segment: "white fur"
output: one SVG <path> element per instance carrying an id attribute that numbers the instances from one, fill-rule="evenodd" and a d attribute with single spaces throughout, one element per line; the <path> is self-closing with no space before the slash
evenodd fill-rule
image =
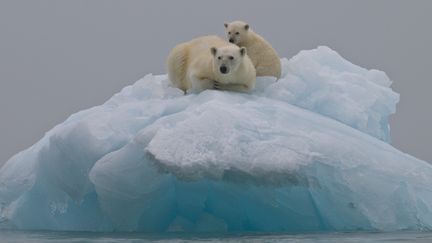
<path id="1" fill-rule="evenodd" d="M 256 79 L 256 73 L 252 62 L 245 52 L 243 56 L 239 47 L 229 43 L 217 36 L 204 36 L 192 40 L 188 42 L 182 43 L 173 48 L 168 57 L 167 62 L 168 76 L 174 86 L 179 88 L 186 92 L 187 90 L 201 91 L 207 89 L 219 89 L 246 92 L 254 88 Z M 223 65 L 229 72 L 224 74 L 219 70 Z M 213 46 L 215 48 L 215 52 L 210 51 Z"/>
<path id="2" fill-rule="evenodd" d="M 280 59 L 277 54 L 273 47 L 262 37 L 256 33 L 252 31 L 248 24 L 244 22 L 240 21 L 235 21 L 224 25 L 225 27 L 228 40 L 233 40 L 233 43 L 241 47 L 246 47 L 248 54 L 254 65 L 256 69 L 256 76 L 273 76 L 280 79 L 281 73 L 281 66 Z"/>

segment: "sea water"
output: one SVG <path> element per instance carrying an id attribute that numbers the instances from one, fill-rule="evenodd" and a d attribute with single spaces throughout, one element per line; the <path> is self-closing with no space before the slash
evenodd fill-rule
<path id="1" fill-rule="evenodd" d="M 29 231 L 0 231 L 0 242 L 5 243 L 47 243 L 68 242 L 111 243 L 158 242 L 206 242 L 210 243 L 225 242 L 296 242 L 300 243 L 321 242 L 342 242 L 355 243 L 359 242 L 363 243 L 376 242 L 401 242 L 428 243 L 432 242 L 432 232 L 406 232 L 384 233 L 371 232 L 353 233 L 325 233 L 303 234 L 244 234 L 240 233 L 224 234 L 155 234 L 133 233 L 100 233 L 78 232 Z"/>

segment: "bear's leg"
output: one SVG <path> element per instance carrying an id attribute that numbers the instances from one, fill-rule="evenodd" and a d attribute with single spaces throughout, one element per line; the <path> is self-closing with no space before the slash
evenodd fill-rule
<path id="1" fill-rule="evenodd" d="M 192 90 L 196 92 L 200 92 L 206 89 L 213 89 L 214 87 L 214 81 L 212 80 L 203 78 L 201 79 L 194 77 L 192 77 L 191 80 L 192 86 Z"/>

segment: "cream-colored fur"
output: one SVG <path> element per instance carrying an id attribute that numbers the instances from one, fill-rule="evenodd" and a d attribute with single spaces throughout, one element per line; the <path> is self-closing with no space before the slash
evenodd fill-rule
<path id="1" fill-rule="evenodd" d="M 256 69 L 256 76 L 273 76 L 280 79 L 281 73 L 281 66 L 280 59 L 277 54 L 273 47 L 262 37 L 256 33 L 252 31 L 247 23 L 240 21 L 235 21 L 233 22 L 224 24 L 225 26 L 227 37 L 229 41 L 241 47 L 246 47 L 248 54 L 254 65 Z"/>
<path id="2" fill-rule="evenodd" d="M 245 92 L 249 91 L 254 88 L 256 79 L 256 73 L 252 62 L 247 55 L 245 49 L 229 43 L 217 36 L 204 36 L 192 40 L 188 42 L 182 43 L 173 48 L 168 57 L 167 62 L 168 76 L 174 86 L 180 88 L 185 92 L 189 90 L 200 91 L 207 89 L 218 89 Z M 222 73 L 221 69 L 228 73 Z"/>

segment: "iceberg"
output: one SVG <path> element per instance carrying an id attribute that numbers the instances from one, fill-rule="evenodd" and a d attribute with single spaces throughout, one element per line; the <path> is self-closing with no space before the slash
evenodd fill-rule
<path id="1" fill-rule="evenodd" d="M 364 69 L 349 62 L 328 47 L 319 47 L 313 50 L 302 51 L 291 59 L 282 59 L 283 74 L 279 81 L 269 77 L 258 77 L 255 91 L 249 94 L 212 90 L 186 95 L 178 89 L 171 87 L 166 75 L 148 75 L 124 89 L 103 104 L 75 114 L 48 132 L 39 142 L 12 157 L 0 170 L 0 228 L 37 230 L 175 232 L 239 232 L 243 231 L 280 232 L 428 230 L 432 228 L 432 166 L 398 150 L 390 145 L 389 115 L 394 114 L 399 95 L 390 88 L 391 82 L 384 72 Z"/>

